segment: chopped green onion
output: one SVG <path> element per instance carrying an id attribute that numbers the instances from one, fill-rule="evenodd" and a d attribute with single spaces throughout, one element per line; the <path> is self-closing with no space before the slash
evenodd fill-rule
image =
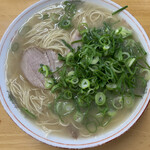
<path id="1" fill-rule="evenodd" d="M 136 59 L 135 58 L 131 58 L 131 57 L 127 60 L 126 64 L 129 68 L 130 67 L 135 63 Z"/>
<path id="2" fill-rule="evenodd" d="M 134 104 L 134 100 L 133 97 L 129 96 L 125 96 L 124 99 L 124 106 L 127 108 L 132 108 Z"/>
<path id="3" fill-rule="evenodd" d="M 120 51 L 115 53 L 115 58 L 119 60 L 117 61 L 122 61 L 123 59 L 123 54 L 122 50 L 118 50 Z"/>
<path id="4" fill-rule="evenodd" d="M 92 64 L 97 64 L 99 60 L 99 57 L 97 56 L 95 57 L 94 57 L 91 63 Z"/>
<path id="5" fill-rule="evenodd" d="M 66 57 L 66 64 L 69 65 L 74 61 L 74 54 L 71 52 L 69 52 Z"/>
<path id="6" fill-rule="evenodd" d="M 129 6 L 125 6 L 116 11 L 111 14 L 114 15 L 122 11 L 128 7 Z"/>
<path id="7" fill-rule="evenodd" d="M 101 45 L 105 46 L 109 46 L 110 44 L 110 42 L 109 37 L 105 36 L 102 36 L 99 41 Z"/>
<path id="8" fill-rule="evenodd" d="M 50 72 L 49 71 L 49 67 L 46 65 L 40 64 L 40 67 L 38 71 L 44 75 L 45 77 L 49 77 L 48 76 Z"/>
<path id="9" fill-rule="evenodd" d="M 120 35 L 124 38 L 126 38 L 132 35 L 132 31 L 128 29 L 125 28 L 125 27 L 121 27 L 117 29 L 116 28 L 115 33 L 116 35 Z"/>
<path id="10" fill-rule="evenodd" d="M 104 45 L 103 48 L 104 51 L 108 50 L 110 47 L 109 45 Z"/>
<path id="11" fill-rule="evenodd" d="M 104 116 L 104 113 L 100 112 L 96 114 L 96 118 L 100 120 L 102 120 Z"/>
<path id="12" fill-rule="evenodd" d="M 147 81 L 144 79 L 144 75 L 150 76 L 149 70 L 150 68 L 146 60 L 146 54 L 144 50 L 140 44 L 133 39 L 131 31 L 126 28 L 122 27 L 114 28 L 116 27 L 105 22 L 103 27 L 95 28 L 90 28 L 85 24 L 81 24 L 79 27 L 81 38 L 78 42 L 82 42 L 78 48 L 73 48 L 70 44 L 63 40 L 62 41 L 63 43 L 70 51 L 66 56 L 58 55 L 59 60 L 63 61 L 63 66 L 57 69 L 55 72 L 51 72 L 48 68 L 48 78 L 54 78 L 54 73 L 55 73 L 59 76 L 54 80 L 54 84 L 51 88 L 51 91 L 57 96 L 54 102 L 53 112 L 57 114 L 61 120 L 71 117 L 75 121 L 77 125 L 81 124 L 85 125 L 89 132 L 96 132 L 98 126 L 100 125 L 103 127 L 107 125 L 110 121 L 119 111 L 117 111 L 124 107 L 131 108 L 134 101 L 134 97 L 143 96 Z M 70 11 L 74 6 L 68 7 L 70 4 L 70 1 L 66 3 L 67 7 L 65 10 L 64 15 L 72 21 L 72 17 Z M 46 72 L 43 68 L 44 65 L 41 65 L 40 71 L 44 76 Z M 66 105 L 66 99 L 70 103 Z M 64 117 L 68 114 L 71 114 L 67 117 Z M 141 88 L 140 92 L 137 91 Z M 67 17 L 66 14 L 70 14 Z M 65 104 L 67 107 L 65 109 Z M 66 111 L 71 110 L 73 111 Z M 73 3 L 75 2 L 71 1 Z"/>
<path id="13" fill-rule="evenodd" d="M 71 113 L 72 113 L 72 112 L 74 109 L 73 103 L 69 102 L 57 102 L 56 105 L 56 110 L 57 114 L 61 115 L 59 116 L 64 115 L 62 116 L 67 115 Z"/>
<path id="14" fill-rule="evenodd" d="M 72 52 L 74 52 L 74 50 L 71 45 L 70 45 L 64 40 L 62 40 L 63 44 L 68 48 L 70 48 L 68 49 Z"/>
<path id="15" fill-rule="evenodd" d="M 96 113 L 96 116 L 95 116 L 99 123 L 101 124 L 102 120 L 103 121 L 105 114 L 101 112 Z"/>
<path id="16" fill-rule="evenodd" d="M 60 54 L 58 54 L 58 60 L 63 61 L 67 60 L 64 58 L 66 57 L 64 57 Z"/>
<path id="17" fill-rule="evenodd" d="M 98 92 L 95 96 L 95 103 L 100 106 L 104 105 L 106 101 L 106 97 L 104 93 L 100 92 Z"/>
<path id="18" fill-rule="evenodd" d="M 54 84 L 54 80 L 51 78 L 45 78 L 45 88 L 47 89 L 51 89 Z"/>
<path id="19" fill-rule="evenodd" d="M 71 46 L 73 44 L 82 42 L 82 38 L 81 40 L 78 40 L 71 42 Z"/>
<path id="20" fill-rule="evenodd" d="M 90 81 L 87 79 L 83 79 L 81 82 L 80 87 L 83 89 L 85 89 L 90 87 Z"/>
<path id="21" fill-rule="evenodd" d="M 121 97 L 116 97 L 118 98 L 114 98 L 112 102 L 114 108 L 118 110 L 122 109 L 123 107 L 123 98 Z"/>
<path id="22" fill-rule="evenodd" d="M 79 81 L 79 79 L 77 77 L 73 76 L 70 82 L 73 84 L 77 84 Z"/>
<path id="23" fill-rule="evenodd" d="M 44 65 L 42 67 L 45 77 L 48 77 L 49 73 L 49 69 L 48 66 Z"/>
<path id="24" fill-rule="evenodd" d="M 14 53 L 15 52 L 19 49 L 19 43 L 18 42 L 13 42 L 15 43 L 12 43 L 11 49 Z"/>
<path id="25" fill-rule="evenodd" d="M 100 123 L 102 127 L 103 127 L 107 126 L 110 121 L 111 121 L 112 117 L 111 117 L 107 115 L 103 118 L 103 119 L 101 123 Z"/>
<path id="26" fill-rule="evenodd" d="M 97 130 L 97 126 L 96 122 L 92 121 L 93 122 L 88 122 L 86 125 L 87 130 L 91 133 L 95 133 Z"/>
<path id="27" fill-rule="evenodd" d="M 115 111 L 117 110 L 111 109 L 109 110 L 108 110 L 107 114 L 109 115 L 107 116 L 114 117 L 115 116 L 117 112 Z"/>
<path id="28" fill-rule="evenodd" d="M 64 91 L 64 98 L 67 99 L 71 99 L 72 97 L 72 92 L 68 90 Z"/>
<path id="29" fill-rule="evenodd" d="M 74 115 L 74 117 L 73 117 L 76 122 L 81 123 L 83 120 L 84 116 L 81 112 L 77 111 Z"/>
<path id="30" fill-rule="evenodd" d="M 51 89 L 52 94 L 53 93 L 59 90 L 60 89 L 60 85 L 58 84 L 54 85 Z"/>
<path id="31" fill-rule="evenodd" d="M 50 16 L 52 20 L 54 23 L 58 23 L 59 21 L 59 19 L 60 15 L 55 13 L 51 13 Z"/>
<path id="32" fill-rule="evenodd" d="M 130 54 L 127 52 L 122 52 L 123 59 L 127 59 L 126 60 L 130 57 Z"/>
<path id="33" fill-rule="evenodd" d="M 71 20 L 63 18 L 62 18 L 58 25 L 59 25 L 60 28 L 65 29 L 69 29 L 72 25 L 71 24 Z"/>
<path id="34" fill-rule="evenodd" d="M 94 89 L 89 89 L 87 92 L 87 94 L 94 94 L 95 90 L 94 92 Z"/>
<path id="35" fill-rule="evenodd" d="M 78 30 L 81 35 L 86 32 L 88 31 L 88 27 L 87 23 L 82 23 L 78 25 Z"/>
<path id="36" fill-rule="evenodd" d="M 123 71 L 122 67 L 118 64 L 111 64 L 111 66 L 112 70 L 116 73 L 122 73 Z"/>
<path id="37" fill-rule="evenodd" d="M 146 81 L 150 80 L 150 69 L 143 69 L 140 71 L 141 73 L 145 72 L 144 78 L 146 79 L 144 80 L 148 80 Z"/>
<path id="38" fill-rule="evenodd" d="M 106 105 L 102 105 L 104 106 L 99 106 L 99 112 L 101 112 L 104 116 L 106 114 L 108 110 L 108 106 Z"/>
<path id="39" fill-rule="evenodd" d="M 109 90 L 113 90 L 117 88 L 117 85 L 113 83 L 110 83 L 106 85 L 106 88 Z"/>
<path id="40" fill-rule="evenodd" d="M 68 76 L 73 76 L 75 72 L 74 71 L 70 71 L 68 74 Z"/>
<path id="41" fill-rule="evenodd" d="M 16 103 L 16 99 L 15 98 L 11 92 L 9 92 L 8 95 L 9 99 L 14 103 Z"/>
<path id="42" fill-rule="evenodd" d="M 28 116 L 33 119 L 36 119 L 37 117 L 27 109 L 23 107 L 20 109 Z"/>
<path id="43" fill-rule="evenodd" d="M 42 19 L 45 20 L 49 18 L 49 14 L 45 13 L 47 14 L 44 14 Z"/>
<path id="44" fill-rule="evenodd" d="M 77 104 L 82 107 L 85 106 L 85 103 L 83 99 L 79 98 L 77 98 Z"/>
<path id="45" fill-rule="evenodd" d="M 19 32 L 19 35 L 24 36 L 25 35 L 32 29 L 31 26 L 26 25 L 28 26 L 23 26 Z"/>

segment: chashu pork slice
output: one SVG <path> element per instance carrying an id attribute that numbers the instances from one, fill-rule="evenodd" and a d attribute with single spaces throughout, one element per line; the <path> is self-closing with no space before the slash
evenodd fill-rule
<path id="1" fill-rule="evenodd" d="M 29 47 L 24 53 L 22 57 L 21 64 L 21 68 L 24 75 L 29 82 L 34 86 L 40 88 L 45 88 L 44 83 L 44 76 L 39 72 L 38 71 L 40 67 L 40 64 L 43 64 L 49 66 L 52 71 L 55 71 L 57 67 L 61 67 L 62 65 L 62 64 L 59 60 L 58 62 L 58 57 L 57 53 L 51 50 L 49 50 L 42 52 L 41 49 L 40 49 L 36 47 Z"/>

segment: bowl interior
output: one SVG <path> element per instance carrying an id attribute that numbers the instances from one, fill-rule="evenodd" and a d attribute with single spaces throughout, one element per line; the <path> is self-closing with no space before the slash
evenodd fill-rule
<path id="1" fill-rule="evenodd" d="M 1 70 L 0 74 L 1 78 L 0 83 L 1 102 L 5 109 L 9 115 L 18 126 L 27 133 L 37 139 L 48 144 L 55 146 L 63 147 L 68 148 L 80 148 L 91 147 L 105 143 L 119 136 L 129 129 L 136 121 L 139 118 L 146 107 L 148 103 L 150 97 L 149 92 L 150 82 L 148 82 L 145 95 L 143 97 L 140 101 L 137 106 L 126 120 L 116 127 L 115 127 L 111 130 L 101 135 L 97 136 L 94 138 L 79 139 L 75 140 L 71 139 L 57 136 L 58 135 L 51 134 L 47 137 L 45 137 L 45 133 L 38 127 L 22 115 L 22 114 L 9 99 L 8 96 L 7 88 L 5 80 L 6 80 L 5 71 L 5 63 L 7 55 L 8 50 L 10 46 L 10 44 L 14 36 L 17 32 L 20 27 L 35 13 L 44 8 L 48 6 L 57 2 L 60 2 L 60 0 L 45 0 L 37 3 L 33 5 L 27 9 L 16 18 L 8 28 L 3 37 L 0 44 L 0 66 Z M 148 55 L 148 56 L 147 60 L 150 65 L 150 43 L 148 38 L 144 30 L 134 17 L 128 12 L 124 11 L 119 14 L 121 18 L 124 18 L 129 25 L 134 29 Z M 95 3 L 99 5 L 112 11 L 116 10 L 121 7 L 120 6 L 109 0 L 110 1 L 100 0 L 93 0 L 92 3 Z"/>

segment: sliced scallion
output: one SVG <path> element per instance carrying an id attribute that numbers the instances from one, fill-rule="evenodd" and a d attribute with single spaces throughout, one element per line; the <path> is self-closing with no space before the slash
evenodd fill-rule
<path id="1" fill-rule="evenodd" d="M 112 15 L 114 15 L 122 11 L 128 7 L 127 5 L 123 7 L 112 13 Z"/>
<path id="2" fill-rule="evenodd" d="M 109 111 L 108 109 L 108 113 L 107 111 L 108 116 L 113 117 L 117 114 L 116 110 L 112 109 L 110 109 Z"/>
<path id="3" fill-rule="evenodd" d="M 104 105 L 106 101 L 106 97 L 104 93 L 100 92 L 98 92 L 95 96 L 95 103 L 100 106 Z"/>
<path id="4" fill-rule="evenodd" d="M 130 67 L 135 63 L 136 59 L 135 58 L 131 58 L 131 57 L 127 60 L 126 64 L 129 68 Z"/>
<path id="5" fill-rule="evenodd" d="M 97 56 L 95 57 L 94 57 L 91 63 L 92 64 L 97 64 L 99 60 L 99 57 Z"/>
<path id="6" fill-rule="evenodd" d="M 118 97 L 117 97 L 113 99 L 112 103 L 114 108 L 118 110 L 122 109 L 123 107 L 123 100 L 122 96 Z"/>
<path id="7" fill-rule="evenodd" d="M 107 89 L 109 90 L 113 90 L 117 88 L 117 85 L 113 83 L 108 83 L 106 86 Z"/>
<path id="8" fill-rule="evenodd" d="M 63 18 L 62 18 L 58 25 L 59 25 L 60 28 L 65 29 L 69 29 L 72 25 L 71 24 L 71 20 Z"/>
<path id="9" fill-rule="evenodd" d="M 102 127 L 105 127 L 107 124 L 108 126 L 108 124 L 111 120 L 113 118 L 107 115 L 103 118 L 103 119 L 101 123 L 100 123 Z"/>
<path id="10" fill-rule="evenodd" d="M 70 114 L 74 109 L 73 103 L 69 102 L 59 102 L 61 101 L 57 102 L 55 108 L 56 106 L 56 111 L 60 116 L 64 115 L 62 116 Z"/>
<path id="11" fill-rule="evenodd" d="M 72 92 L 68 90 L 64 91 L 64 98 L 67 99 L 71 99 L 72 97 Z"/>
<path id="12" fill-rule="evenodd" d="M 52 94 L 53 93 L 59 90 L 60 89 L 60 85 L 58 84 L 54 85 L 51 89 Z"/>
<path id="13" fill-rule="evenodd" d="M 51 89 L 54 84 L 54 80 L 51 78 L 45 78 L 45 88 L 47 89 Z"/>
<path id="14" fill-rule="evenodd" d="M 124 106 L 127 108 L 132 108 L 134 104 L 134 100 L 133 97 L 129 96 L 125 96 L 124 99 Z"/>
<path id="15" fill-rule="evenodd" d="M 19 43 L 18 42 L 13 42 L 15 43 L 12 43 L 11 49 L 14 53 L 15 52 L 19 49 Z"/>
<path id="16" fill-rule="evenodd" d="M 83 79 L 81 82 L 80 87 L 83 89 L 85 89 L 90 87 L 90 81 L 87 79 Z"/>
<path id="17" fill-rule="evenodd" d="M 34 119 L 38 118 L 26 108 L 22 107 L 21 110 L 28 116 L 33 119 Z"/>
<path id="18" fill-rule="evenodd" d="M 31 26 L 27 25 L 28 26 L 24 26 L 20 29 L 19 34 L 19 35 L 24 36 L 25 35 L 32 29 Z"/>
<path id="19" fill-rule="evenodd" d="M 82 113 L 78 111 L 74 114 L 74 117 L 73 117 L 76 122 L 81 123 L 82 122 L 84 117 L 83 113 Z"/>
<path id="20" fill-rule="evenodd" d="M 95 133 L 97 130 L 97 126 L 96 122 L 92 121 L 93 122 L 88 122 L 86 125 L 87 130 L 91 133 Z"/>
<path id="21" fill-rule="evenodd" d="M 49 18 L 49 14 L 47 13 L 45 13 L 42 18 L 44 20 L 48 19 Z"/>

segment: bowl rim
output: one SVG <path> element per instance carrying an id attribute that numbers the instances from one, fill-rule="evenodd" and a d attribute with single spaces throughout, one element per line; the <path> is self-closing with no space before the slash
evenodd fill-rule
<path id="1" fill-rule="evenodd" d="M 40 136 L 29 129 L 24 125 L 21 122 L 14 114 L 11 110 L 4 95 L 1 84 L 0 87 L 0 100 L 4 108 L 7 113 L 11 118 L 22 130 L 36 139 L 50 145 L 58 147 L 67 148 L 79 148 L 77 149 L 83 148 L 87 148 L 96 146 L 101 145 L 110 141 L 118 137 L 130 129 L 130 128 L 141 116 L 148 105 L 150 96 L 150 88 L 144 102 L 139 111 L 135 116 L 126 126 L 116 133 L 113 134 L 109 137 L 102 140 L 99 140 L 94 142 L 82 144 L 67 144 L 55 141 L 52 141 L 46 138 Z M 2 52 L 4 50 L 3 47 L 7 38 L 8 38 L 9 34 L 14 27 L 20 19 L 33 9 L 36 7 L 37 7 L 43 3 L 46 3 L 53 0 L 43 0 L 38 2 L 37 2 L 30 6 L 26 9 L 19 15 L 14 19 L 14 20 L 9 26 L 3 36 L 1 40 L 0 47 L 0 57 Z M 121 13 L 123 13 L 132 20 L 142 34 L 147 45 L 149 51 L 150 53 L 150 41 L 146 33 L 143 28 L 137 20 L 126 10 L 125 10 Z M 121 6 L 110 0 L 99 0 L 114 6 L 117 9 L 121 8 Z"/>

